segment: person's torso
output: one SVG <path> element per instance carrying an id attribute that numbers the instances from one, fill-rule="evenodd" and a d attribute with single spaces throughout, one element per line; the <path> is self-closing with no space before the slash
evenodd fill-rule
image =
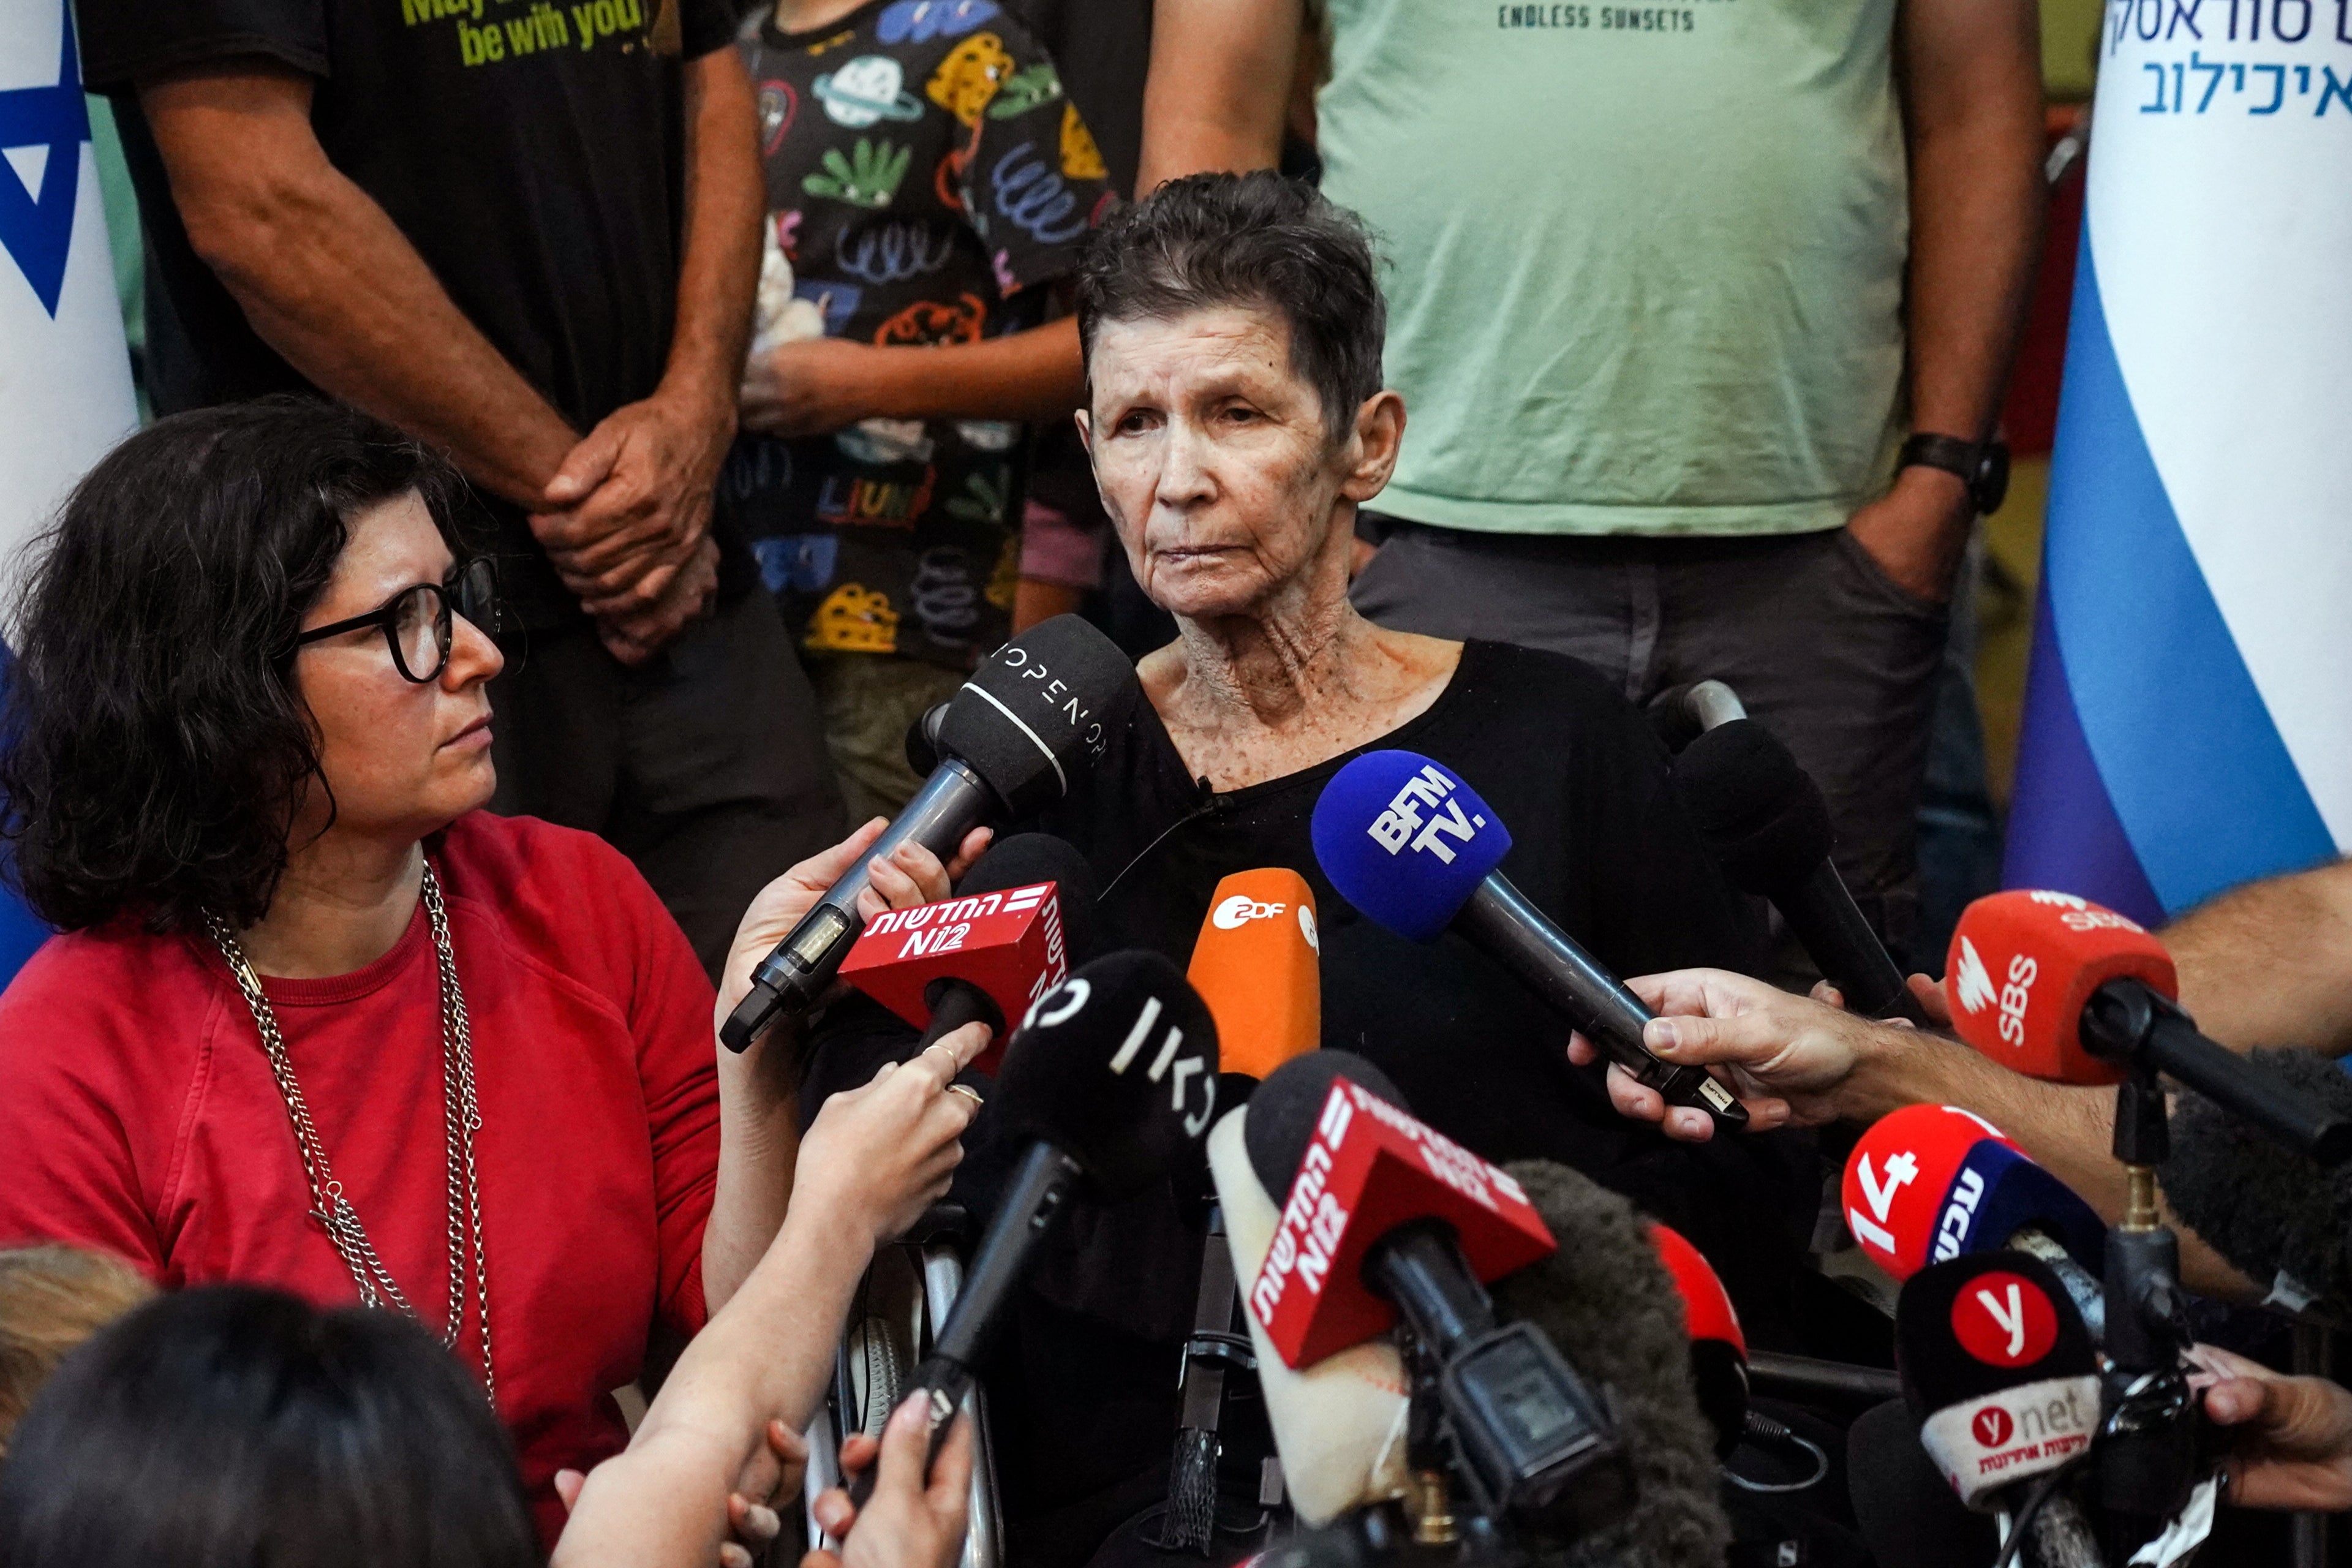
<path id="1" fill-rule="evenodd" d="M 1332 78 L 1318 98 L 1325 193 L 1370 221 L 1389 260 L 1386 379 L 1405 395 L 1412 426 L 1381 510 L 1444 526 L 1509 531 L 1729 533 L 1833 527 L 1882 484 L 1890 467 L 1904 342 L 1900 309 L 1908 227 L 1905 152 L 1890 60 L 1893 0 L 1709 0 L 1663 7 L 1475 0 L 1332 0 Z"/>
<path id="2" fill-rule="evenodd" d="M 992 0 L 877 0 L 830 27 L 788 36 L 765 24 L 743 43 L 760 107 L 772 244 L 790 265 L 801 318 L 830 337 L 887 347 L 970 344 L 1039 324 L 1049 302 L 1036 282 L 1099 216 L 1105 187 L 1101 157 L 1049 58 Z M 1007 420 L 870 418 L 828 436 L 787 441 L 752 434 L 739 440 L 723 480 L 748 527 L 769 588 L 779 595 L 803 646 L 819 651 L 898 653 L 962 667 L 1009 633 L 1026 432 Z M 782 300 L 762 299 L 762 329 L 781 315 Z"/>

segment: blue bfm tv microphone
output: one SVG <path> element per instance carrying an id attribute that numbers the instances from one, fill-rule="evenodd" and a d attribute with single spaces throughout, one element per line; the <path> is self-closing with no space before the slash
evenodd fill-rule
<path id="1" fill-rule="evenodd" d="M 1424 756 L 1400 749 L 1364 752 L 1336 773 L 1316 802 L 1310 832 L 1318 863 L 1339 894 L 1375 922 L 1411 940 L 1427 944 L 1451 928 L 1507 968 L 1613 1062 L 1670 1103 L 1706 1110 L 1721 1128 L 1745 1129 L 1748 1114 L 1731 1093 L 1701 1068 L 1664 1063 L 1643 1045 L 1643 1027 L 1653 1016 L 1646 1006 L 1496 869 L 1511 847 L 1511 837 L 1495 811 L 1457 776 Z"/>

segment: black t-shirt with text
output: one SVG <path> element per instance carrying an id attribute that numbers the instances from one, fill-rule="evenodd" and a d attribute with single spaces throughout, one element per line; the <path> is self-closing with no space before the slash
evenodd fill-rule
<path id="1" fill-rule="evenodd" d="M 311 125 L 330 161 L 385 210 L 467 318 L 580 431 L 657 387 L 674 330 L 684 206 L 683 62 L 730 43 L 735 21 L 726 0 L 75 0 L 88 84 L 113 95 L 151 242 L 151 384 L 157 410 L 167 413 L 308 385 L 253 331 L 239 307 L 190 245 L 132 85 L 179 67 L 263 56 L 315 78 Z M 517 511 L 494 505 L 507 590 L 523 610 L 571 609 Z"/>
<path id="2" fill-rule="evenodd" d="M 873 0 L 830 26 L 787 36 L 766 16 L 744 37 L 744 52 L 759 102 L 772 237 L 825 335 L 884 346 L 961 345 L 1035 326 L 1046 318 L 1051 285 L 1073 274 L 1082 239 L 1110 201 L 1101 154 L 1051 60 L 997 0 Z M 1003 420 L 874 418 L 825 436 L 788 441 L 751 433 L 739 438 L 722 481 L 792 627 L 812 650 L 896 654 L 963 668 L 1007 637 L 1017 553 L 1024 427 Z"/>

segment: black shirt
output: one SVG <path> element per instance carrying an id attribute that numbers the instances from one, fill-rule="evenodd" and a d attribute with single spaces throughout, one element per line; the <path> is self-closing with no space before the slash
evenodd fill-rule
<path id="1" fill-rule="evenodd" d="M 240 308 L 191 247 L 132 86 L 171 68 L 240 56 L 265 56 L 316 78 L 311 124 L 330 162 L 383 206 L 467 318 L 580 432 L 657 387 L 671 343 L 682 242 L 685 136 L 681 62 L 730 44 L 734 18 L 725 0 L 76 0 L 87 84 L 112 94 L 150 240 L 150 384 L 158 412 L 169 413 L 308 384 L 252 331 Z M 491 508 L 508 564 L 503 584 L 528 619 L 573 610 L 517 510 L 501 503 Z"/>
<path id="2" fill-rule="evenodd" d="M 1140 703 L 1078 793 L 1035 825 L 1076 843 L 1104 883 L 1103 921 L 1113 940 L 1187 962 L 1217 882 L 1229 872 L 1277 865 L 1297 870 L 1315 890 L 1321 940 L 1323 1044 L 1363 1054 L 1390 1074 L 1419 1116 L 1490 1160 L 1555 1159 L 1622 1192 L 1697 1244 L 1723 1277 L 1753 1341 L 1790 1343 L 1789 1297 L 1819 1193 L 1808 1143 L 1780 1133 L 1682 1145 L 1614 1113 L 1596 1070 L 1571 1069 L 1564 1056 L 1569 1029 L 1507 973 L 1454 934 L 1423 947 L 1374 926 L 1339 898 L 1318 867 L 1308 830 L 1320 789 L 1355 752 L 1253 787 L 1219 795 L 1192 779 L 1150 704 Z M 1367 747 L 1416 750 L 1459 773 L 1501 816 L 1515 842 L 1499 869 L 1612 971 L 1623 976 L 1686 966 L 1753 967 L 1761 935 L 1746 905 L 1724 882 L 1671 793 L 1666 755 L 1641 714 L 1587 665 L 1549 653 L 1471 641 L 1452 680 L 1429 710 Z M 1191 1326 L 1201 1247 L 1198 1205 L 1171 1186 L 1112 1209 L 1080 1204 L 1036 1278 L 990 1382 L 1000 1464 L 1024 1562 L 1082 1563 L 1103 1533 L 1165 1481 L 1180 1342 Z"/>

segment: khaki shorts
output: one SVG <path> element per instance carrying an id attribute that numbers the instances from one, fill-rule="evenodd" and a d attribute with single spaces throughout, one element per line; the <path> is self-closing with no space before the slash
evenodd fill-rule
<path id="1" fill-rule="evenodd" d="M 928 709 L 948 700 L 963 682 L 963 674 L 932 664 L 887 655 L 811 652 L 803 654 L 815 689 L 824 739 L 853 829 L 876 816 L 894 816 L 924 783 L 907 763 L 904 742 L 908 729 Z"/>

